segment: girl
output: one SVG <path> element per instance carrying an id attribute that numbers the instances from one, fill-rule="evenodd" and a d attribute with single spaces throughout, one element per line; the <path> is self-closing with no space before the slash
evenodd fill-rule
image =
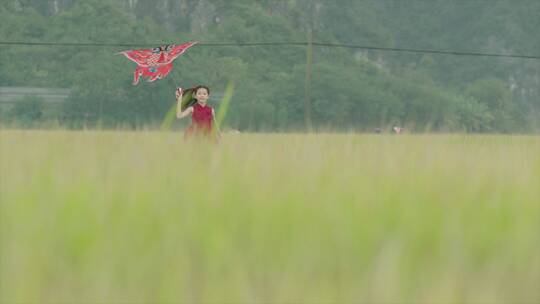
<path id="1" fill-rule="evenodd" d="M 210 89 L 206 86 L 201 85 L 186 91 L 192 91 L 187 93 L 191 93 L 195 103 L 190 99 L 183 105 L 182 101 L 184 93 L 181 88 L 176 89 L 177 107 L 177 118 L 180 119 L 185 117 L 191 114 L 192 118 L 192 122 L 185 131 L 185 137 L 186 139 L 193 136 L 209 138 L 213 135 L 212 132 L 213 125 L 216 122 L 214 109 L 206 104 L 210 96 Z M 186 107 L 184 110 L 182 106 Z M 218 130 L 217 129 L 219 135 L 219 128 Z"/>

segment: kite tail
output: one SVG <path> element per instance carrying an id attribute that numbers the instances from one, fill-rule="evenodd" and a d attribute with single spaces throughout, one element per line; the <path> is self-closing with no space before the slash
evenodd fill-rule
<path id="1" fill-rule="evenodd" d="M 170 64 L 169 64 L 162 66 L 158 69 L 159 73 L 161 76 L 161 78 L 165 78 L 172 70 L 173 66 L 171 62 Z"/>
<path id="2" fill-rule="evenodd" d="M 133 85 L 137 85 L 139 83 L 140 77 L 142 74 L 141 68 L 137 67 L 134 73 L 133 84 Z"/>
<path id="3" fill-rule="evenodd" d="M 162 78 L 160 74 L 159 73 L 155 73 L 155 74 L 150 77 L 152 78 L 149 78 L 148 82 L 153 82 L 157 80 L 157 79 L 161 79 Z"/>

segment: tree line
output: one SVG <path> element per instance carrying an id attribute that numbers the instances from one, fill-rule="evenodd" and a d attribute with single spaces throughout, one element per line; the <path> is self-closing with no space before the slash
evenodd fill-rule
<path id="1" fill-rule="evenodd" d="M 42 100 L 30 97 L 0 110 L 1 124 L 38 127 L 49 124 L 72 128 L 96 127 L 137 129 L 158 127 L 174 103 L 175 86 L 209 85 L 218 97 L 228 83 L 235 83 L 235 93 L 225 120 L 226 127 L 248 131 L 293 131 L 305 129 L 306 102 L 313 127 L 318 130 L 350 130 L 367 131 L 399 125 L 415 131 L 468 132 L 532 132 L 540 129 L 540 62 L 536 60 L 460 56 L 382 51 L 315 46 L 308 61 L 308 47 L 300 45 L 234 46 L 199 45 L 192 48 L 176 61 L 174 69 L 167 78 L 153 83 L 131 84 L 134 64 L 117 53 L 126 47 L 38 46 L 0 46 L 0 86 L 71 88 L 72 93 L 61 106 L 51 110 Z M 0 4 L 0 40 L 9 41 L 89 43 L 127 43 L 148 44 L 192 41 L 228 43 L 307 41 L 311 31 L 313 41 L 392 47 L 438 49 L 500 53 L 533 54 L 540 48 L 540 39 L 534 32 L 540 25 L 540 3 L 536 1 L 468 1 L 385 1 L 229 0 L 154 0 L 66 0 L 62 1 L 10 0 Z M 219 97 L 210 102 L 219 107 Z"/>

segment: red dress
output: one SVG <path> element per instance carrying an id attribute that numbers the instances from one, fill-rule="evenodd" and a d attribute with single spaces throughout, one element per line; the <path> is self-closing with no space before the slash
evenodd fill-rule
<path id="1" fill-rule="evenodd" d="M 193 105 L 192 122 L 186 130 L 185 136 L 187 137 L 193 135 L 199 135 L 210 136 L 212 131 L 212 127 L 213 115 L 212 116 L 213 108 L 207 105 L 203 106 L 198 103 L 198 102 Z"/>

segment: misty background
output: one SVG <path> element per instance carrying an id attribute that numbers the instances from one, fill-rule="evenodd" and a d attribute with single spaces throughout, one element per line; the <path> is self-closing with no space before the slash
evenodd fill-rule
<path id="1" fill-rule="evenodd" d="M 0 0 L 0 125 L 4 127 L 43 128 L 95 128 L 150 129 L 159 127 L 166 114 L 175 105 L 174 88 L 204 84 L 210 86 L 214 95 L 209 104 L 217 108 L 228 82 L 236 85 L 224 127 L 246 131 L 296 131 L 305 130 L 360 131 L 387 130 L 397 125 L 416 132 L 468 132 L 527 133 L 540 131 L 540 59 L 422 53 L 325 46 L 289 45 L 243 46 L 242 44 L 260 42 L 308 42 L 405 49 L 442 50 L 477 53 L 540 56 L 540 1 L 534 0 L 311 0 Z M 117 53 L 124 50 L 189 41 L 201 41 L 175 61 L 173 71 L 166 79 L 132 85 L 135 64 Z M 94 43 L 114 46 L 71 46 L 13 45 L 8 42 Z M 134 44 L 142 47 L 123 47 L 116 44 Z M 175 122 L 174 128 L 181 128 L 186 122 Z"/>

